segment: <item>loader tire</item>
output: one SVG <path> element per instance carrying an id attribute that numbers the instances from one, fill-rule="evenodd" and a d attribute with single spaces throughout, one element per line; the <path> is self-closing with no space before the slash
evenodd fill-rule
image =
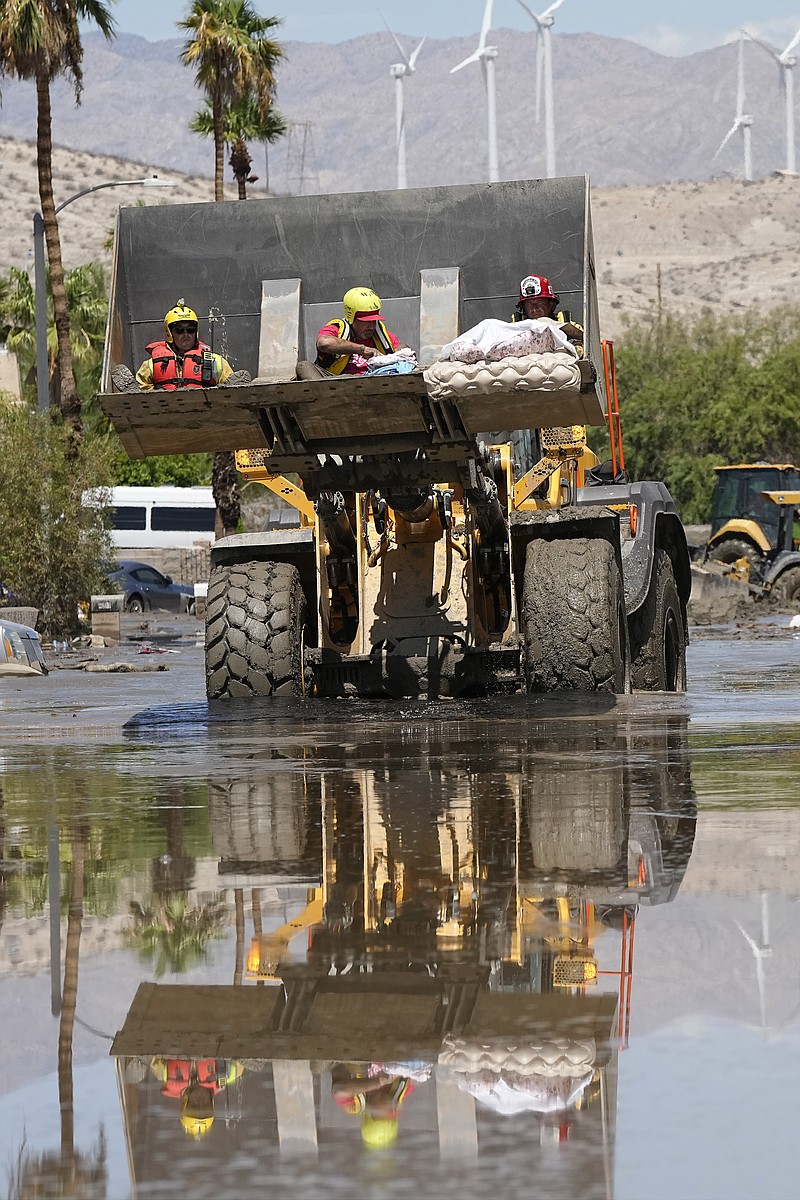
<path id="1" fill-rule="evenodd" d="M 207 695 L 209 699 L 278 696 L 300 697 L 303 693 L 303 638 L 306 604 L 297 567 L 284 563 L 251 562 L 238 565 L 212 567 L 207 593 L 205 652 Z"/>
<path id="2" fill-rule="evenodd" d="M 760 564 L 763 557 L 760 551 L 748 540 L 732 537 L 726 537 L 709 548 L 707 555 L 707 559 L 725 564 L 732 564 L 742 558 L 746 558 L 750 564 L 751 570 Z"/>
<path id="3" fill-rule="evenodd" d="M 628 690 L 628 645 L 623 583 L 613 546 L 602 538 L 574 538 L 549 541 L 534 539 L 527 548 L 522 609 L 527 691 L 534 692 L 577 690 L 622 693 Z"/>
<path id="4" fill-rule="evenodd" d="M 800 566 L 794 566 L 786 569 L 779 577 L 772 587 L 771 597 L 779 604 L 789 606 L 797 604 L 800 600 Z"/>
<path id="5" fill-rule="evenodd" d="M 656 548 L 650 585 L 644 604 L 632 615 L 629 626 L 632 664 L 632 687 L 637 690 L 680 692 L 686 691 L 686 629 L 683 609 L 678 592 L 671 560 L 666 550 Z"/>

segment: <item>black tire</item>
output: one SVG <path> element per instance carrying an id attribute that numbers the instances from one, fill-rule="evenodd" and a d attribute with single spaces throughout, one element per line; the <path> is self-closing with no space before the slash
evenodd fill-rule
<path id="1" fill-rule="evenodd" d="M 745 539 L 733 537 L 725 537 L 709 548 L 707 555 L 707 559 L 731 565 L 741 558 L 746 558 L 750 564 L 751 570 L 762 562 L 763 556 L 760 550 L 751 542 Z"/>
<path id="2" fill-rule="evenodd" d="M 134 614 L 142 614 L 145 610 L 144 599 L 138 595 L 134 595 L 129 598 L 125 605 L 126 612 Z"/>
<path id="3" fill-rule="evenodd" d="M 628 653 L 627 626 L 622 579 L 613 546 L 602 538 L 576 538 L 547 541 L 534 539 L 527 548 L 524 579 L 522 613 L 527 690 L 531 692 L 576 690 L 621 693 L 628 691 Z"/>
<path id="4" fill-rule="evenodd" d="M 793 566 L 786 569 L 773 584 L 770 596 L 779 604 L 786 606 L 800 603 L 800 566 Z"/>
<path id="5" fill-rule="evenodd" d="M 208 699 L 303 695 L 303 635 L 306 613 L 306 602 L 297 568 L 289 564 L 252 562 L 244 564 L 211 568 L 207 599 L 205 651 L 207 695 Z"/>
<path id="6" fill-rule="evenodd" d="M 632 615 L 629 626 L 632 662 L 632 687 L 637 690 L 683 692 L 686 688 L 686 648 L 687 642 L 685 618 L 676 583 L 671 559 L 666 551 L 660 548 L 655 551 L 651 582 L 643 606 Z"/>

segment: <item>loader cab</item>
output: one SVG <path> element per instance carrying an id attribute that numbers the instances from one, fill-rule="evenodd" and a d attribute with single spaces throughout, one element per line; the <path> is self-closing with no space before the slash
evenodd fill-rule
<path id="1" fill-rule="evenodd" d="M 733 562 L 745 555 L 753 567 L 771 551 L 784 548 L 782 535 L 783 523 L 780 507 L 767 496 L 768 492 L 800 489 L 800 470 L 792 464 L 757 463 L 716 467 L 717 480 L 712 504 L 711 527 L 707 557 L 724 562 Z"/>

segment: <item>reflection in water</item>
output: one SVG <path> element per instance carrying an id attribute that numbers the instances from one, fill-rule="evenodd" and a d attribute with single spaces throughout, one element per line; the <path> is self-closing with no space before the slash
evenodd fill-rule
<path id="1" fill-rule="evenodd" d="M 9 1197 L 13 1200 L 43 1196 L 75 1197 L 84 1200 L 102 1200 L 106 1195 L 106 1146 L 104 1128 L 100 1125 L 96 1146 L 90 1154 L 76 1151 L 73 1070 L 73 1039 L 77 1002 L 80 947 L 84 910 L 86 863 L 89 841 L 89 823 L 81 812 L 74 815 L 70 827 L 70 881 L 58 1039 L 58 1086 L 61 1132 L 59 1152 L 31 1153 L 22 1145 L 9 1176 Z"/>
<path id="2" fill-rule="evenodd" d="M 573 723 L 569 736 L 545 728 L 493 751 L 460 738 L 457 724 L 426 732 L 420 724 L 392 728 L 394 740 L 371 746 L 307 743 L 302 730 L 284 765 L 272 758 L 230 783 L 209 780 L 212 832 L 221 877 L 234 889 L 236 928 L 233 986 L 142 984 L 114 1044 L 132 1178 L 137 1195 L 216 1194 L 223 1169 L 227 1195 L 261 1194 L 265 1181 L 294 1194 L 361 1194 L 368 1186 L 413 1185 L 440 1194 L 471 1194 L 479 1180 L 510 1196 L 536 1170 L 538 1194 L 567 1197 L 612 1195 L 618 1054 L 628 1041 L 634 990 L 634 935 L 641 905 L 668 903 L 677 893 L 691 853 L 695 824 L 684 720 L 674 715 L 647 727 L 623 721 Z M 265 919 L 264 896 L 276 896 L 285 909 L 283 923 Z"/>

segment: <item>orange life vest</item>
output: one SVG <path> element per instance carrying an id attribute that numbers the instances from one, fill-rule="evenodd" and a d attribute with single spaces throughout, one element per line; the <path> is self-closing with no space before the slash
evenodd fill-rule
<path id="1" fill-rule="evenodd" d="M 217 385 L 214 356 L 207 344 L 200 342 L 180 359 L 171 345 L 162 341 L 149 344 L 146 349 L 152 361 L 153 388 L 163 390 L 175 390 L 179 388 L 203 388 Z"/>
<path id="2" fill-rule="evenodd" d="M 164 1095 L 179 1098 L 190 1084 L 192 1076 L 192 1068 L 195 1068 L 197 1082 L 206 1087 L 215 1093 L 220 1090 L 218 1060 L 214 1059 L 200 1060 L 174 1060 L 168 1060 L 166 1067 L 166 1077 L 165 1086 L 161 1089 Z"/>

